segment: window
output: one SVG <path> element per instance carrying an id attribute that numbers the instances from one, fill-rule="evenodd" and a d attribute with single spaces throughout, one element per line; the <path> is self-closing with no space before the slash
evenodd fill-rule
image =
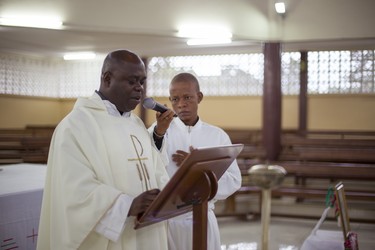
<path id="1" fill-rule="evenodd" d="M 281 70 L 281 83 L 282 93 L 285 95 L 299 95 L 300 87 L 300 65 L 301 57 L 299 52 L 289 52 L 287 53 L 282 53 Z"/>
<path id="2" fill-rule="evenodd" d="M 312 94 L 360 94 L 375 93 L 374 82 L 375 76 L 374 63 L 375 59 L 373 50 L 361 50 L 357 51 L 326 51 L 308 52 L 308 92 Z"/>
<path id="3" fill-rule="evenodd" d="M 183 71 L 192 73 L 197 76 L 200 82 L 202 90 L 207 96 L 241 96 L 262 95 L 263 91 L 263 69 L 264 59 L 263 54 L 257 53 L 252 54 L 243 54 L 203 56 L 155 57 L 151 58 L 148 68 L 148 82 L 147 93 L 151 96 L 168 96 L 168 88 L 169 82 L 175 74 Z M 374 81 L 375 77 L 374 71 L 375 64 L 374 60 L 375 56 L 375 51 L 369 50 L 361 50 L 357 51 L 317 51 L 308 53 L 308 94 L 352 94 L 375 93 Z M 300 52 L 284 52 L 282 55 L 281 69 L 282 73 L 281 80 L 283 95 L 299 95 L 300 67 Z"/>
<path id="4" fill-rule="evenodd" d="M 263 91 L 263 72 L 264 58 L 262 53 L 256 53 L 252 54 L 243 54 L 196 56 L 160 57 L 156 57 L 150 58 L 148 65 L 147 90 L 147 95 L 152 96 L 168 96 L 169 83 L 173 76 L 181 72 L 188 72 L 193 74 L 198 77 L 200 84 L 201 91 L 207 96 L 217 96 L 262 95 Z"/>
<path id="5" fill-rule="evenodd" d="M 148 60 L 147 95 L 152 96 L 168 96 L 169 81 L 179 72 L 189 72 L 197 76 L 202 90 L 206 96 L 259 96 L 263 94 L 264 57 L 262 53 L 211 55 L 164 57 L 153 57 Z M 98 59 L 91 61 L 62 61 L 11 55 L 0 55 L 0 94 L 7 94 L 64 98 L 75 98 L 81 96 L 89 96 L 100 86 L 100 73 L 103 59 Z M 308 94 L 375 94 L 375 50 L 358 50 L 356 51 L 308 51 Z M 281 77 L 282 91 L 284 95 L 299 95 L 300 67 L 300 52 L 283 52 L 281 60 Z"/>
<path id="6" fill-rule="evenodd" d="M 5 94 L 62 98 L 75 98 L 81 96 L 87 96 L 92 94 L 94 90 L 99 88 L 102 60 L 84 61 L 70 61 L 48 60 L 40 58 L 34 58 L 21 56 L 5 55 L 0 55 L 0 93 Z"/>

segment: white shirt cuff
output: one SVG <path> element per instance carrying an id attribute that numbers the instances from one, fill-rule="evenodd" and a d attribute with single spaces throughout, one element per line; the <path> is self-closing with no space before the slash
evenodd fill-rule
<path id="1" fill-rule="evenodd" d="M 112 207 L 110 208 L 99 222 L 95 228 L 95 231 L 100 234 L 112 241 L 117 242 L 125 227 L 125 222 L 128 217 L 129 210 L 134 198 L 130 196 L 125 194 L 121 194 L 116 201 Z"/>

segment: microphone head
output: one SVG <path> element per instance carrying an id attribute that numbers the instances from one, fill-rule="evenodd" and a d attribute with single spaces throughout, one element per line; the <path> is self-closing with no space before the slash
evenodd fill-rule
<path id="1" fill-rule="evenodd" d="M 147 98 L 144 98 L 143 105 L 144 108 L 149 109 L 154 109 L 156 105 L 156 102 L 152 99 L 154 98 L 149 97 L 145 97 Z"/>
<path id="2" fill-rule="evenodd" d="M 143 107 L 147 109 L 151 109 L 158 112 L 163 113 L 167 111 L 169 109 L 164 106 L 160 104 L 153 100 L 154 99 L 150 97 L 146 97 L 143 102 Z"/>

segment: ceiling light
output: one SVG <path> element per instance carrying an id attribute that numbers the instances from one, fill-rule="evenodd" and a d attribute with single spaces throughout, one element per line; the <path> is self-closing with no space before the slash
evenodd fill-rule
<path id="1" fill-rule="evenodd" d="M 275 4 L 275 8 L 276 12 L 280 14 L 284 14 L 286 12 L 285 3 L 283 2 L 278 2 L 276 3 Z"/>
<path id="2" fill-rule="evenodd" d="M 232 42 L 233 41 L 229 38 L 192 38 L 194 39 L 190 39 L 187 41 L 187 45 L 192 46 L 201 45 L 218 44 L 227 44 Z"/>
<path id="3" fill-rule="evenodd" d="M 94 52 L 77 52 L 75 53 L 68 53 L 64 55 L 64 60 L 86 60 L 93 59 L 97 56 L 96 55 Z"/>
<path id="4" fill-rule="evenodd" d="M 188 38 L 187 45 L 198 45 L 219 44 L 224 44 L 231 43 L 232 33 L 227 29 L 222 27 L 214 26 L 206 26 L 204 27 L 196 25 L 186 26 L 179 30 L 178 35 L 180 37 Z"/>
<path id="5" fill-rule="evenodd" d="M 179 37 L 198 38 L 231 38 L 232 36 L 231 32 L 225 29 L 221 28 L 217 28 L 209 27 L 205 28 L 199 27 L 187 27 L 180 30 L 179 29 L 178 35 Z"/>
<path id="6" fill-rule="evenodd" d="M 35 28 L 56 29 L 60 29 L 62 28 L 63 22 L 56 18 L 30 17 L 25 16 L 23 17 L 0 17 L 0 25 L 7 26 L 29 27 Z"/>

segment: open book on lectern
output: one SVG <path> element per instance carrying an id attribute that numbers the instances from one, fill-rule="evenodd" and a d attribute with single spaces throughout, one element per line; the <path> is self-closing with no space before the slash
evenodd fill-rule
<path id="1" fill-rule="evenodd" d="M 143 215 L 136 220 L 135 229 L 136 229 L 162 221 L 185 213 L 191 211 L 194 205 L 200 202 L 200 195 L 212 191 L 210 190 L 204 190 L 207 186 L 202 184 L 202 175 L 206 172 L 212 172 L 216 177 L 214 182 L 218 181 L 223 174 L 236 158 L 243 148 L 243 143 L 223 146 L 198 148 L 193 150 L 183 162 L 176 172 L 150 205 Z M 213 183 L 214 194 L 210 198 L 211 200 L 216 193 L 217 183 Z"/>

